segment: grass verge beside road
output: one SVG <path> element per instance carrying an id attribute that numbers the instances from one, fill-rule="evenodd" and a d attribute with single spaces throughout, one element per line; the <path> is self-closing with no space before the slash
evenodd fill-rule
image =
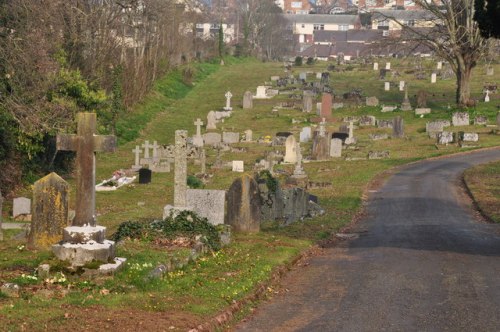
<path id="1" fill-rule="evenodd" d="M 464 180 L 468 189 L 481 212 L 485 216 L 496 223 L 500 223 L 500 162 L 493 162 L 487 164 L 476 166 L 469 169 L 464 173 Z"/>

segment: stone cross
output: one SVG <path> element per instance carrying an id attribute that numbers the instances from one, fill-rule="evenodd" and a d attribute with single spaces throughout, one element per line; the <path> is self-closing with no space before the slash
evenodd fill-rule
<path id="1" fill-rule="evenodd" d="M 142 151 L 138 145 L 136 145 L 134 150 L 133 148 L 132 152 L 135 154 L 135 162 L 134 166 L 139 166 L 140 158 L 140 154 Z"/>
<path id="2" fill-rule="evenodd" d="M 231 99 L 233 95 L 232 95 L 230 91 L 229 91 L 225 94 L 226 100 L 226 107 L 223 109 L 228 110 L 232 110 L 231 103 Z"/>
<path id="3" fill-rule="evenodd" d="M 321 123 L 320 121 L 319 136 L 324 137 L 326 133 L 325 127 L 326 123 L 325 117 L 324 119 L 323 117 Z"/>
<path id="4" fill-rule="evenodd" d="M 175 130 L 175 141 L 174 164 L 174 207 L 186 207 L 187 181 L 187 140 L 188 132 L 185 130 Z"/>
<path id="5" fill-rule="evenodd" d="M 196 129 L 196 135 L 197 137 L 201 136 L 201 127 L 203 124 L 203 122 L 198 118 L 194 123 L 194 124 L 197 128 Z"/>
<path id="6" fill-rule="evenodd" d="M 73 226 L 83 226 L 88 225 L 93 227 L 96 226 L 95 205 L 95 152 L 114 152 L 116 148 L 116 137 L 112 135 L 96 135 L 96 130 L 97 122 L 95 113 L 77 113 L 77 135 L 57 135 L 57 150 L 72 151 L 76 151 L 76 161 L 77 179 L 76 192 L 75 215 L 73 222 Z"/>
<path id="7" fill-rule="evenodd" d="M 353 135 L 354 125 L 353 121 L 350 121 L 349 124 L 349 138 L 353 138 Z"/>
<path id="8" fill-rule="evenodd" d="M 149 154 L 149 150 L 151 146 L 152 145 L 150 145 L 148 140 L 146 140 L 144 144 L 142 145 L 142 148 L 146 149 L 144 151 L 144 157 L 145 159 L 149 159 L 150 158 Z"/>
<path id="9" fill-rule="evenodd" d="M 157 144 L 157 140 L 156 142 L 155 140 L 151 146 L 153 154 L 152 155 L 153 159 L 157 159 L 158 157 L 158 148 L 161 147 Z"/>
<path id="10" fill-rule="evenodd" d="M 488 90 L 486 90 L 485 93 L 486 94 L 484 100 L 484 102 L 488 102 L 490 101 L 490 97 L 489 95 L 490 91 Z"/>

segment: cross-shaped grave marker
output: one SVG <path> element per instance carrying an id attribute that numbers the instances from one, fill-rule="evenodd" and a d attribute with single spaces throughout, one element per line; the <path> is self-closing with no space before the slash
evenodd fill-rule
<path id="1" fill-rule="evenodd" d="M 143 145 L 142 143 L 142 148 L 146 149 L 144 151 L 144 157 L 145 159 L 149 159 L 150 158 L 149 154 L 149 150 L 151 146 L 152 145 L 150 145 L 148 140 L 147 139 Z"/>
<path id="2" fill-rule="evenodd" d="M 157 140 L 156 142 L 155 140 L 151 146 L 153 153 L 153 155 L 152 156 L 155 161 L 158 159 L 158 148 L 161 147 L 157 144 Z"/>
<path id="3" fill-rule="evenodd" d="M 201 136 L 201 127 L 203 124 L 203 123 L 200 118 L 196 118 L 198 119 L 194 122 L 194 124 L 196 127 L 196 135 L 197 137 Z"/>
<path id="4" fill-rule="evenodd" d="M 116 137 L 112 135 L 96 135 L 96 128 L 97 122 L 95 113 L 77 113 L 77 135 L 57 135 L 57 150 L 72 151 L 76 151 L 77 184 L 76 193 L 76 198 L 75 217 L 72 224 L 74 226 L 83 226 L 88 225 L 94 227 L 96 226 L 95 206 L 95 152 L 114 152 L 116 148 Z"/>
<path id="5" fill-rule="evenodd" d="M 136 145 L 134 150 L 133 148 L 132 152 L 135 154 L 135 162 L 134 167 L 139 167 L 140 165 L 140 154 L 142 151 L 138 145 Z"/>
<path id="6" fill-rule="evenodd" d="M 232 107 L 230 105 L 231 103 L 231 99 L 233 95 L 232 94 L 229 90 L 225 95 L 226 99 L 226 107 L 224 107 L 224 110 L 232 110 Z"/>

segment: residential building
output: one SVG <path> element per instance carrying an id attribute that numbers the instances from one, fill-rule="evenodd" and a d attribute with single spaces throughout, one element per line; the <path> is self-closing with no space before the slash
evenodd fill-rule
<path id="1" fill-rule="evenodd" d="M 284 0 L 283 3 L 283 12 L 287 14 L 309 14 L 309 13 L 311 9 L 311 5 L 308 0 Z"/>
<path id="2" fill-rule="evenodd" d="M 196 36 L 205 40 L 218 38 L 220 27 L 220 23 L 197 23 L 196 26 Z M 235 24 L 229 24 L 223 23 L 222 25 L 224 36 L 224 42 L 227 44 L 231 43 L 235 38 Z"/>

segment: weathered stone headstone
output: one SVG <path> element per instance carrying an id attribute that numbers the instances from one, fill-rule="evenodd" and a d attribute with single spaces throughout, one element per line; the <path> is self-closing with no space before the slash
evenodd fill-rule
<path id="1" fill-rule="evenodd" d="M 240 134 L 237 132 L 223 132 L 222 136 L 222 140 L 224 143 L 231 144 L 238 143 L 240 139 Z"/>
<path id="2" fill-rule="evenodd" d="M 203 122 L 198 118 L 194 123 L 194 124 L 196 127 L 196 134 L 193 138 L 193 145 L 197 147 L 203 147 L 204 143 L 203 138 L 201 134 L 201 127 L 203 124 Z"/>
<path id="3" fill-rule="evenodd" d="M 406 111 L 411 111 L 412 109 L 412 108 L 408 95 L 408 89 L 406 85 L 405 90 L 405 95 L 403 101 L 401 105 L 401 110 Z"/>
<path id="4" fill-rule="evenodd" d="M 383 106 L 381 110 L 382 113 L 389 112 L 393 112 L 396 108 L 395 106 Z"/>
<path id="5" fill-rule="evenodd" d="M 116 151 L 116 136 L 102 136 L 96 135 L 97 129 L 96 113 L 77 113 L 77 135 L 57 135 L 57 150 L 76 151 L 76 167 L 77 171 L 76 190 L 75 215 L 71 226 L 64 229 L 62 243 L 52 246 L 52 250 L 58 259 L 69 261 L 72 266 L 82 266 L 91 261 L 107 262 L 114 259 L 115 245 L 113 241 L 105 240 L 105 227 L 96 226 L 95 199 L 95 151 L 110 152 Z M 117 268 L 123 264 L 126 259 L 120 259 L 112 268 Z"/>
<path id="6" fill-rule="evenodd" d="M 465 142 L 478 142 L 479 138 L 479 135 L 476 133 L 462 133 L 461 136 L 461 140 Z"/>
<path id="7" fill-rule="evenodd" d="M 332 114 L 331 112 L 332 106 L 332 95 L 328 93 L 323 93 L 322 97 L 321 108 L 320 116 L 326 118 L 330 118 Z"/>
<path id="8" fill-rule="evenodd" d="M 399 91 L 404 91 L 405 85 L 405 81 L 400 81 L 399 84 Z"/>
<path id="9" fill-rule="evenodd" d="M 233 161 L 232 162 L 232 171 L 235 172 L 244 172 L 244 161 L 239 160 L 235 160 Z"/>
<path id="10" fill-rule="evenodd" d="M 297 179 L 303 179 L 307 177 L 307 176 L 302 166 L 302 155 L 300 146 L 300 142 L 296 142 L 296 149 L 295 147 L 296 153 L 296 163 L 293 174 L 292 173 L 292 178 Z"/>
<path id="11" fill-rule="evenodd" d="M 386 91 L 390 91 L 390 82 L 385 82 L 384 85 L 384 90 Z"/>
<path id="12" fill-rule="evenodd" d="M 225 95 L 226 99 L 226 105 L 223 109 L 227 111 L 231 111 L 232 110 L 231 103 L 231 99 L 233 95 L 232 94 L 229 90 Z"/>
<path id="13" fill-rule="evenodd" d="M 378 63 L 376 62 L 374 62 L 373 65 L 373 70 L 378 71 L 379 69 Z"/>
<path id="14" fill-rule="evenodd" d="M 214 111 L 210 111 L 207 116 L 207 121 L 206 130 L 211 130 L 216 129 L 216 118 L 215 113 Z"/>
<path id="15" fill-rule="evenodd" d="M 417 107 L 420 108 L 426 108 L 427 106 L 427 92 L 422 90 L 419 90 L 417 93 Z"/>
<path id="16" fill-rule="evenodd" d="M 51 173 L 34 183 L 33 197 L 32 220 L 28 239 L 28 244 L 30 248 L 38 248 L 45 249 L 62 240 L 64 228 L 68 226 L 68 212 L 69 190 L 69 184 L 55 173 Z"/>
<path id="17" fill-rule="evenodd" d="M 486 75 L 489 76 L 493 76 L 494 74 L 494 68 L 492 67 L 487 67 Z"/>
<path id="18" fill-rule="evenodd" d="M 357 140 L 354 136 L 353 134 L 354 126 L 353 122 L 351 121 L 348 126 L 349 134 L 348 138 L 346 139 L 344 143 L 347 145 L 354 144 L 356 144 Z"/>
<path id="19" fill-rule="evenodd" d="M 299 141 L 302 142 L 308 142 L 311 138 L 311 127 L 303 127 L 300 133 L 300 137 Z"/>
<path id="20" fill-rule="evenodd" d="M 257 182 L 253 178 L 248 175 L 243 175 L 242 177 L 235 180 L 229 189 L 227 195 L 227 218 L 226 223 L 232 226 L 232 229 L 236 232 L 257 232 L 260 230 L 261 210 L 261 199 Z"/>
<path id="21" fill-rule="evenodd" d="M 213 225 L 218 225 L 224 223 L 226 192 L 223 190 L 187 189 L 187 205 L 196 213 L 200 216 L 208 219 L 209 223 Z"/>
<path id="22" fill-rule="evenodd" d="M 431 83 L 436 83 L 437 77 L 436 73 L 432 73 L 431 76 Z"/>
<path id="23" fill-rule="evenodd" d="M 415 111 L 415 115 L 421 115 L 430 114 L 431 112 L 431 108 L 416 108 Z"/>
<path id="24" fill-rule="evenodd" d="M 374 96 L 370 97 L 367 97 L 366 100 L 366 106 L 378 106 L 379 104 L 379 99 Z"/>
<path id="25" fill-rule="evenodd" d="M 404 136 L 404 121 L 402 117 L 400 116 L 397 117 L 393 119 L 393 135 L 391 135 L 395 138 L 403 138 Z"/>
<path id="26" fill-rule="evenodd" d="M 342 153 L 342 140 L 337 138 L 332 138 L 330 144 L 330 157 L 332 157 L 336 158 L 341 157 Z"/>
<path id="27" fill-rule="evenodd" d="M 247 90 L 244 94 L 243 99 L 243 109 L 252 109 L 253 107 L 253 96 L 252 92 L 248 91 Z"/>
<path id="28" fill-rule="evenodd" d="M 143 168 L 139 169 L 139 184 L 147 184 L 151 183 L 152 174 L 152 170 L 146 168 Z"/>
<path id="29" fill-rule="evenodd" d="M 267 90 L 266 86 L 258 86 L 256 90 L 256 95 L 252 98 L 257 99 L 264 99 L 268 98 L 267 93 L 266 95 L 266 90 Z"/>
<path id="30" fill-rule="evenodd" d="M 297 155 L 296 146 L 297 145 L 295 137 L 291 135 L 287 137 L 285 144 L 285 148 L 286 150 L 284 160 L 285 163 L 296 163 L 297 159 Z"/>
<path id="31" fill-rule="evenodd" d="M 441 70 L 442 68 L 442 62 L 440 61 L 437 62 L 437 67 L 436 68 L 437 70 Z"/>
<path id="32" fill-rule="evenodd" d="M 438 135 L 437 136 L 438 144 L 446 145 L 453 142 L 453 134 L 452 132 L 448 132 L 444 131 L 436 134 Z"/>
<path id="33" fill-rule="evenodd" d="M 438 133 L 443 131 L 444 128 L 450 126 L 450 121 L 446 120 L 436 120 L 438 121 L 427 122 L 426 125 L 426 131 L 428 134 L 430 138 L 436 138 Z"/>
<path id="34" fill-rule="evenodd" d="M 361 118 L 359 120 L 359 125 L 362 126 L 375 126 L 376 124 L 376 120 L 375 116 L 365 115 L 366 116 L 361 116 Z"/>
<path id="35" fill-rule="evenodd" d="M 143 149 L 144 147 L 144 159 L 150 160 L 150 150 L 151 146 L 148 140 L 146 140 L 142 146 Z"/>
<path id="36" fill-rule="evenodd" d="M 453 126 L 468 126 L 470 123 L 469 117 L 469 113 L 467 112 L 454 112 L 452 116 L 452 122 Z"/>
<path id="37" fill-rule="evenodd" d="M 253 131 L 249 129 L 244 131 L 245 138 L 245 142 L 252 142 L 253 140 Z"/>
<path id="38" fill-rule="evenodd" d="M 2 222 L 2 213 L 3 201 L 3 197 L 0 189 L 0 241 L 3 241 L 3 237 Z"/>
<path id="39" fill-rule="evenodd" d="M 304 112 L 308 113 L 312 111 L 313 105 L 313 100 L 312 96 L 308 95 L 304 95 L 303 100 L 303 112 Z"/>
<path id="40" fill-rule="evenodd" d="M 209 145 L 211 146 L 216 145 L 222 142 L 222 137 L 220 133 L 216 133 L 212 132 L 213 133 L 207 133 L 203 134 L 204 144 Z"/>
<path id="41" fill-rule="evenodd" d="M 142 151 L 138 145 L 137 145 L 134 147 L 136 148 L 131 151 L 135 154 L 135 161 L 133 167 L 132 165 L 132 169 L 137 169 L 141 168 L 140 159 L 140 154 Z"/>
<path id="42" fill-rule="evenodd" d="M 487 125 L 488 122 L 488 118 L 485 116 L 480 115 L 475 117 L 474 122 L 475 125 Z"/>
<path id="43" fill-rule="evenodd" d="M 188 134 L 186 130 L 176 130 L 175 133 L 174 177 L 174 207 L 187 207 L 186 201 L 187 181 L 187 138 Z"/>
<path id="44" fill-rule="evenodd" d="M 314 160 L 326 160 L 328 159 L 330 154 L 329 147 L 330 139 L 328 133 L 324 132 L 326 133 L 324 135 L 320 135 L 319 131 L 314 133 L 315 134 L 313 138 L 313 143 L 311 157 Z"/>
<path id="45" fill-rule="evenodd" d="M 389 120 L 384 120 L 378 119 L 377 122 L 377 127 L 380 128 L 388 128 L 392 129 L 393 127 L 393 122 Z"/>
<path id="46" fill-rule="evenodd" d="M 385 68 L 386 70 L 390 70 L 391 68 L 391 63 L 389 62 L 387 62 Z"/>
<path id="47" fill-rule="evenodd" d="M 299 75 L 299 79 L 304 80 L 308 79 L 307 78 L 307 73 L 305 72 L 300 72 Z"/>
<path id="48" fill-rule="evenodd" d="M 23 197 L 13 198 L 13 216 L 11 217 L 15 218 L 20 215 L 29 215 L 31 212 L 31 200 L 27 198 Z"/>

